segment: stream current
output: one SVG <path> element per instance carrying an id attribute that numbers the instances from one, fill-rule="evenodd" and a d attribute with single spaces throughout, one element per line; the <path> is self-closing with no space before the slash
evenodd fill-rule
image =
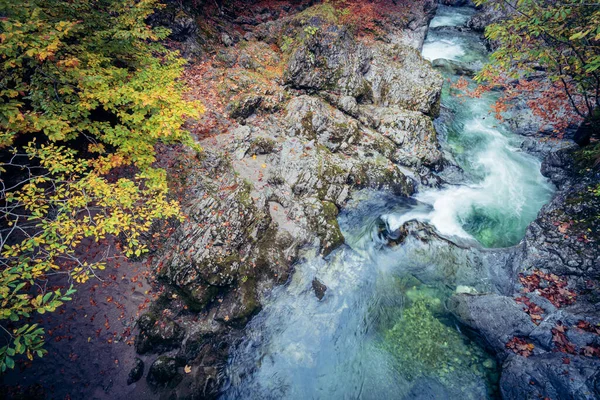
<path id="1" fill-rule="evenodd" d="M 347 243 L 324 259 L 308 251 L 297 265 L 289 285 L 276 288 L 265 302 L 263 310 L 247 325 L 245 338 L 232 352 L 227 371 L 230 381 L 222 399 L 476 399 L 495 398 L 498 373 L 494 358 L 464 335 L 443 304 L 455 292 L 483 292 L 493 290 L 492 275 L 482 248 L 509 247 L 519 242 L 529 224 L 552 195 L 553 187 L 541 174 L 539 160 L 519 150 L 520 140 L 490 114 L 490 105 L 496 100 L 493 93 L 477 99 L 460 96 L 450 85 L 460 77 L 446 73 L 447 82 L 442 93 L 442 111 L 435 123 L 442 147 L 463 171 L 442 188 L 423 190 L 412 198 L 401 198 L 382 193 L 359 193 L 339 216 L 339 223 Z M 461 32 L 443 27 L 463 26 L 474 11 L 469 8 L 439 6 L 424 46 L 423 56 L 430 60 L 442 58 L 476 66 L 486 61 L 487 52 L 480 36 L 471 32 Z M 398 246 L 387 243 L 401 225 L 410 220 L 428 222 L 442 236 L 453 240 L 422 240 L 410 235 Z M 328 287 L 323 300 L 319 302 L 312 289 L 312 280 L 316 277 Z"/>

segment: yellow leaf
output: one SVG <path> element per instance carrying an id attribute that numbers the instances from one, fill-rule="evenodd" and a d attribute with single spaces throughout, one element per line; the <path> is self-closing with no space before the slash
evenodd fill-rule
<path id="1" fill-rule="evenodd" d="M 186 365 L 184 368 L 184 372 L 187 374 L 191 373 L 192 368 L 190 367 L 192 366 Z"/>

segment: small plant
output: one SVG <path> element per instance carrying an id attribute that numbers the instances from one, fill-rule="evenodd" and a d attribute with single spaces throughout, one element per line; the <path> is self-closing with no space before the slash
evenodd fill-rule
<path id="1" fill-rule="evenodd" d="M 283 52 L 288 52 L 292 47 L 294 42 L 292 38 L 286 35 L 285 34 L 282 38 L 282 43 L 280 47 Z"/>
<path id="2" fill-rule="evenodd" d="M 318 27 L 311 26 L 307 26 L 304 28 L 304 32 L 309 36 L 313 36 L 317 33 L 319 29 Z"/>

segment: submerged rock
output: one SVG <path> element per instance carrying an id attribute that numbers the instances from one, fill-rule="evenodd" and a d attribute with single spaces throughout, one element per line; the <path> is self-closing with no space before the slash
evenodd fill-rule
<path id="1" fill-rule="evenodd" d="M 454 60 L 442 59 L 439 58 L 432 61 L 432 65 L 439 70 L 441 70 L 448 74 L 455 75 L 463 75 L 471 77 L 475 76 L 482 66 L 478 64 L 474 65 L 459 62 Z"/>
<path id="2" fill-rule="evenodd" d="M 312 282 L 312 288 L 315 293 L 315 295 L 319 301 L 323 299 L 327 290 L 327 286 L 321 282 L 318 278 L 315 277 Z"/>
<path id="3" fill-rule="evenodd" d="M 143 375 L 144 369 L 144 363 L 141 359 L 137 358 L 135 358 L 134 365 L 132 369 L 130 371 L 127 380 L 127 384 L 130 385 L 140 380 Z"/>
<path id="4" fill-rule="evenodd" d="M 434 378 L 442 382 L 447 390 L 456 391 L 464 391 L 468 398 L 474 398 L 485 395 L 485 376 L 488 372 L 483 367 L 483 363 L 487 358 L 484 352 L 472 344 L 467 344 L 457 331 L 445 325 L 433 316 L 425 300 L 419 299 L 403 310 L 401 318 L 385 334 L 385 345 L 397 362 L 402 374 L 412 380 L 429 377 Z M 462 376 L 461 387 L 455 386 L 455 382 L 448 380 L 452 376 L 454 380 L 458 376 Z"/>

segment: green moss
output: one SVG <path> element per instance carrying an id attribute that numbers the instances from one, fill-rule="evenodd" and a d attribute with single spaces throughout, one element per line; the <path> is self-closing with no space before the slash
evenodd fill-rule
<path id="1" fill-rule="evenodd" d="M 305 137 L 313 139 L 317 138 L 316 137 L 316 133 L 314 129 L 312 121 L 314 114 L 311 110 L 302 117 L 301 121 L 302 129 L 302 133 Z"/>
<path id="2" fill-rule="evenodd" d="M 472 344 L 466 342 L 456 329 L 450 328 L 435 318 L 425 298 L 416 298 L 412 305 L 404 310 L 401 318 L 384 335 L 385 347 L 393 356 L 400 372 L 411 380 L 424 376 L 435 377 L 446 383 L 462 376 L 468 376 L 485 377 L 486 369 L 482 364 L 491 362 L 482 350 Z"/>
<path id="3" fill-rule="evenodd" d="M 323 255 L 327 255 L 336 248 L 343 244 L 345 241 L 344 237 L 340 229 L 337 219 L 338 211 L 337 207 L 334 203 L 327 201 L 322 201 L 323 211 L 323 215 L 325 219 L 325 225 L 319 227 L 317 231 L 318 235 L 321 239 L 323 247 L 322 251 Z"/>
<path id="4" fill-rule="evenodd" d="M 267 154 L 272 153 L 277 143 L 272 139 L 264 137 L 256 137 L 252 142 L 247 154 L 251 156 L 261 154 Z"/>
<path id="5" fill-rule="evenodd" d="M 320 4 L 310 7 L 295 16 L 294 20 L 300 22 L 300 24 L 306 24 L 310 19 L 315 18 L 320 18 L 327 22 L 332 23 L 337 23 L 339 13 L 332 5 L 328 3 L 323 3 L 325 4 Z"/>

